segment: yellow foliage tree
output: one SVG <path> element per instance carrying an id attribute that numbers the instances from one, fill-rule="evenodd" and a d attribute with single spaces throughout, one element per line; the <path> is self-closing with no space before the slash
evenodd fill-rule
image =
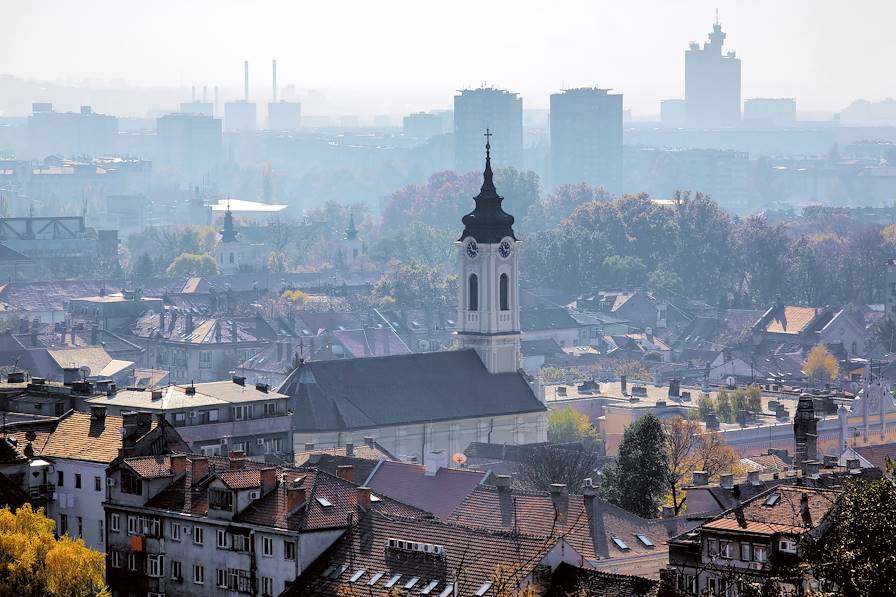
<path id="1" fill-rule="evenodd" d="M 883 241 L 887 244 L 892 245 L 896 245 L 896 224 L 890 224 L 882 229 L 880 234 Z"/>
<path id="2" fill-rule="evenodd" d="M 551 410 L 548 416 L 548 438 L 550 442 L 555 443 L 577 442 L 587 439 L 597 439 L 597 434 L 593 428 L 587 415 L 574 410 L 570 406 L 564 408 Z"/>
<path id="3" fill-rule="evenodd" d="M 838 378 L 839 372 L 839 365 L 837 360 L 823 344 L 818 343 L 810 352 L 804 365 L 804 373 L 810 377 L 813 381 L 832 381 Z"/>
<path id="4" fill-rule="evenodd" d="M 303 306 L 310 297 L 308 294 L 300 290 L 285 290 L 280 297 L 286 301 L 294 303 L 299 306 Z"/>
<path id="5" fill-rule="evenodd" d="M 14 513 L 8 508 L 0 509 L 0 595 L 15 595 L 23 597 L 52 596 L 78 597 L 109 596 L 104 584 L 105 563 L 103 554 L 86 547 L 81 539 L 74 540 L 66 535 L 58 539 L 53 535 L 54 521 L 44 516 L 42 509 L 35 511 L 27 503 Z"/>

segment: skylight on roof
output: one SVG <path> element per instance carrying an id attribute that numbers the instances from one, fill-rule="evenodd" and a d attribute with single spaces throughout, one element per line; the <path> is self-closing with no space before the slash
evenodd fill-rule
<path id="1" fill-rule="evenodd" d="M 645 535 L 641 534 L 637 534 L 636 536 L 639 541 L 646 547 L 653 547 L 655 546 L 653 542 Z"/>
<path id="2" fill-rule="evenodd" d="M 481 597 L 485 595 L 492 586 L 492 581 L 486 581 L 480 586 L 474 594 L 477 597 Z"/>
<path id="3" fill-rule="evenodd" d="M 442 591 L 439 595 L 438 597 L 449 597 L 454 594 L 455 585 L 453 584 L 448 584 Z"/>
<path id="4" fill-rule="evenodd" d="M 779 501 L 781 496 L 780 493 L 773 493 L 765 500 L 764 505 L 768 507 L 773 507 Z"/>
<path id="5" fill-rule="evenodd" d="M 396 574 L 389 579 L 384 586 L 386 588 L 390 588 L 392 587 L 398 582 L 402 575 L 400 574 Z"/>
<path id="6" fill-rule="evenodd" d="M 435 588 L 439 582 L 438 580 L 432 580 L 422 589 L 421 594 L 426 595 L 430 594 Z"/>
<path id="7" fill-rule="evenodd" d="M 377 502 L 381 501 L 381 498 L 371 493 L 370 500 L 371 498 L 371 502 Z"/>
<path id="8" fill-rule="evenodd" d="M 383 577 L 385 573 L 384 572 L 380 572 L 375 574 L 374 574 L 367 583 L 368 586 L 371 586 L 375 584 Z"/>
<path id="9" fill-rule="evenodd" d="M 350 577 L 349 581 L 350 583 L 354 583 L 356 582 L 365 574 L 366 570 L 362 568 L 358 570 Z"/>
<path id="10" fill-rule="evenodd" d="M 332 580 L 336 580 L 349 568 L 348 564 L 342 564 L 337 567 L 328 577 Z"/>
<path id="11" fill-rule="evenodd" d="M 319 504 L 323 507 L 331 507 L 333 504 L 328 500 L 324 497 L 320 496 L 316 496 L 316 498 L 315 498 Z"/>
<path id="12" fill-rule="evenodd" d="M 625 542 L 620 538 L 616 537 L 612 537 L 612 540 L 616 546 L 617 547 L 621 550 L 625 551 L 629 550 L 629 548 Z"/>
<path id="13" fill-rule="evenodd" d="M 420 578 L 416 576 L 414 577 L 413 577 L 405 583 L 404 588 L 406 589 L 410 589 L 414 587 L 420 579 Z"/>

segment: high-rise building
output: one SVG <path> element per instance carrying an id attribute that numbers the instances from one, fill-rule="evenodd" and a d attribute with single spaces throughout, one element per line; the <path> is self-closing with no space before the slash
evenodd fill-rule
<path id="1" fill-rule="evenodd" d="M 709 36 L 709 41 L 701 47 L 699 43 L 692 42 L 685 56 L 685 94 L 688 126 L 705 128 L 736 125 L 741 119 L 741 63 L 733 51 L 722 52 L 726 35 L 717 19 Z"/>
<path id="2" fill-rule="evenodd" d="M 174 113 L 162 117 L 157 120 L 157 161 L 162 170 L 167 169 L 177 171 L 192 178 L 200 178 L 207 175 L 219 166 L 223 160 L 222 129 L 222 120 L 203 115 Z"/>
<path id="3" fill-rule="evenodd" d="M 454 122 L 455 170 L 463 173 L 476 170 L 480 167 L 482 135 L 487 127 L 499 142 L 499 148 L 494 158 L 495 167 L 513 166 L 521 169 L 523 165 L 523 120 L 522 99 L 515 93 L 493 88 L 463 89 L 460 94 L 454 97 Z"/>
<path id="4" fill-rule="evenodd" d="M 493 181 L 490 153 L 490 143 L 487 142 L 484 178 L 480 193 L 475 198 L 475 210 L 463 217 L 464 230 L 458 241 L 458 266 L 460 277 L 458 304 L 458 337 L 462 349 L 475 349 L 490 373 L 515 373 L 521 368 L 521 339 L 518 268 L 518 242 L 513 230 L 514 217 L 502 210 L 503 197 L 499 196 Z M 487 140 L 491 134 L 486 130 Z"/>
<path id="5" fill-rule="evenodd" d="M 28 119 L 29 155 L 33 158 L 42 158 L 54 154 L 64 157 L 79 157 L 86 156 L 95 157 L 117 153 L 118 119 L 113 116 L 95 113 L 90 106 L 81 106 L 78 113 L 56 113 L 50 103 L 33 103 L 33 113 Z"/>
<path id="6" fill-rule="evenodd" d="M 602 187 L 610 193 L 617 194 L 622 190 L 622 157 L 623 115 L 621 94 L 609 94 L 607 89 L 588 88 L 568 89 L 550 96 L 550 120 L 552 180 L 554 186 L 584 182 Z"/>
<path id="7" fill-rule="evenodd" d="M 403 121 L 403 133 L 405 136 L 421 140 L 425 140 L 442 133 L 442 119 L 439 115 L 430 113 L 419 112 L 404 116 Z"/>

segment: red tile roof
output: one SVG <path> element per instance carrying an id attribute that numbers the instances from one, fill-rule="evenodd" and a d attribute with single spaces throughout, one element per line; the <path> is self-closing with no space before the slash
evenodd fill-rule
<path id="1" fill-rule="evenodd" d="M 800 534 L 817 527 L 828 515 L 842 494 L 841 490 L 782 485 L 761 494 L 746 502 L 739 508 L 735 508 L 704 524 L 701 528 L 718 530 L 735 531 L 769 535 L 780 533 Z M 804 520 L 801 505 L 802 495 L 807 495 L 810 520 Z M 780 496 L 773 504 L 769 505 L 769 498 L 774 495 Z"/>
<path id="2" fill-rule="evenodd" d="M 70 411 L 61 417 L 56 428 L 50 436 L 41 454 L 41 456 L 59 458 L 110 463 L 119 455 L 119 449 L 122 445 L 122 417 L 107 415 L 103 418 L 94 420 L 89 413 Z M 156 426 L 157 422 L 153 419 L 152 428 Z"/>
<path id="3" fill-rule="evenodd" d="M 896 463 L 896 443 L 885 444 L 872 446 L 861 446 L 854 449 L 861 457 L 865 459 L 871 464 L 883 472 L 887 473 L 886 463 L 887 459 L 892 460 Z"/>
<path id="4" fill-rule="evenodd" d="M 152 479 L 173 476 L 170 466 L 170 456 L 166 455 L 152 455 L 150 456 L 129 458 L 124 461 L 136 474 L 145 479 Z"/>
<path id="5" fill-rule="evenodd" d="M 501 567 L 519 566 L 518 570 L 502 573 L 503 587 L 510 588 L 522 583 L 556 543 L 518 533 L 501 533 L 446 523 L 435 519 L 416 519 L 369 512 L 306 570 L 285 594 L 294 597 L 332 597 L 345 591 L 375 597 L 395 594 L 386 585 L 396 574 L 401 576 L 395 584 L 401 594 L 419 594 L 434 581 L 434 586 L 429 595 L 438 596 L 454 582 L 458 584 L 456 594 L 461 597 L 471 596 L 487 581 L 496 583 L 486 595 L 495 595 L 502 586 L 502 581 L 496 582 L 496 572 Z M 388 539 L 433 544 L 444 548 L 444 556 L 387 548 Z M 418 579 L 412 587 L 405 588 L 414 577 Z"/>
<path id="6" fill-rule="evenodd" d="M 366 482 L 374 491 L 431 513 L 445 520 L 483 480 L 487 476 L 486 472 L 439 468 L 435 475 L 426 475 L 425 465 L 387 461 L 380 465 Z"/>
<path id="7" fill-rule="evenodd" d="M 238 469 L 234 470 L 227 470 L 217 473 L 217 477 L 226 485 L 232 489 L 241 489 L 258 488 L 262 485 L 260 469 Z"/>

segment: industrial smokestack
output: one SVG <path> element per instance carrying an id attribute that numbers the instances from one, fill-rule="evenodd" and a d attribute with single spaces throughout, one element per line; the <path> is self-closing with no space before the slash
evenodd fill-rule
<path id="1" fill-rule="evenodd" d="M 202 101 L 203 103 L 207 103 L 207 86 L 204 85 L 203 87 L 202 96 Z"/>
<path id="2" fill-rule="evenodd" d="M 195 102 L 196 100 L 196 89 L 194 84 L 192 87 L 191 85 L 191 102 Z"/>
<path id="3" fill-rule="evenodd" d="M 272 100 L 275 104 L 277 101 L 277 90 L 278 92 L 277 83 L 277 61 L 273 59 L 272 64 Z"/>
<path id="4" fill-rule="evenodd" d="M 248 61 L 244 61 L 244 99 L 247 103 L 249 100 L 249 65 Z"/>
<path id="5" fill-rule="evenodd" d="M 218 85 L 214 86 L 214 101 L 213 116 L 217 116 L 218 113 L 219 115 L 219 104 Z"/>

